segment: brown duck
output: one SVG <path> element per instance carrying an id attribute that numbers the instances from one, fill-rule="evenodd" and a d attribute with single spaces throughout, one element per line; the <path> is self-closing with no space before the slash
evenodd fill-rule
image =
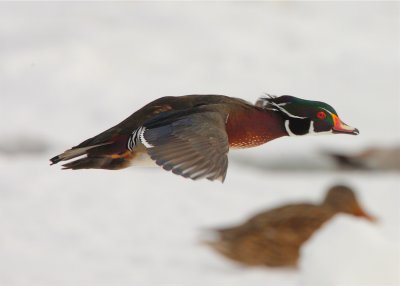
<path id="1" fill-rule="evenodd" d="M 305 100 L 291 96 L 270 97 L 260 98 L 254 105 L 241 99 L 218 95 L 189 95 L 177 97 L 163 97 L 149 103 L 115 126 L 50 159 L 52 164 L 72 159 L 74 160 L 63 165 L 64 169 L 119 169 L 134 165 L 142 165 L 148 160 L 167 170 L 187 178 L 195 179 L 206 178 L 210 180 L 225 180 L 228 161 L 227 155 L 230 148 L 246 148 L 259 145 L 283 136 L 300 136 L 309 134 L 338 133 L 358 135 L 358 130 L 343 123 L 339 118 L 336 111 L 329 105 L 322 102 Z"/>
<path id="2" fill-rule="evenodd" d="M 391 147 L 372 147 L 362 150 L 361 152 L 352 154 L 329 152 L 328 155 L 335 159 L 339 167 L 343 169 L 355 169 L 381 171 L 400 171 L 400 146 L 395 146 Z"/>
<path id="3" fill-rule="evenodd" d="M 317 205 L 308 203 L 292 204 L 280 207 L 263 212 L 251 218 L 244 223 L 236 227 L 224 228 L 215 230 L 219 236 L 216 240 L 204 241 L 218 252 L 228 258 L 247 265 L 263 265 L 273 267 L 291 267 L 296 266 L 299 258 L 299 252 L 300 248 L 305 241 L 328 220 L 338 213 L 343 213 L 366 218 L 372 221 L 375 219 L 366 213 L 359 204 L 353 191 L 349 187 L 338 185 L 329 189 L 325 198 L 321 204 Z"/>

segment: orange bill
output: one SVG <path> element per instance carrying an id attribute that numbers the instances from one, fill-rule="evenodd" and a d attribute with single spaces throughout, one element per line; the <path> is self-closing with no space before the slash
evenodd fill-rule
<path id="1" fill-rule="evenodd" d="M 332 114 L 333 122 L 334 120 L 333 132 L 336 133 L 341 133 L 348 134 L 357 135 L 359 134 L 359 130 L 356 128 L 350 126 L 341 121 L 339 117 L 334 114 Z"/>

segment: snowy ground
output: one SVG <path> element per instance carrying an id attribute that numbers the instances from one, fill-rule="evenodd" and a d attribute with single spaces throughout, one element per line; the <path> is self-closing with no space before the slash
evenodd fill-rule
<path id="1" fill-rule="evenodd" d="M 221 285 L 349 285 L 400 285 L 400 212 L 400 181 L 398 173 L 329 172 L 325 171 L 271 172 L 240 164 L 253 158 L 256 166 L 271 157 L 278 158 L 291 153 L 315 159 L 315 150 L 356 150 L 373 144 L 390 145 L 399 141 L 400 106 L 399 3 L 288 3 L 154 3 L 0 3 L 0 215 L 0 285 L 158 285 Z M 226 183 L 191 182 L 158 169 L 132 168 L 118 172 L 96 171 L 69 172 L 48 166 L 48 158 L 117 123 L 145 103 L 160 96 L 196 93 L 217 93 L 240 97 L 253 101 L 263 92 L 286 94 L 325 101 L 335 107 L 345 122 L 360 129 L 360 136 L 329 136 L 280 139 L 258 148 L 233 152 Z M 355 188 L 365 208 L 380 219 L 376 226 L 344 216 L 337 217 L 308 242 L 298 270 L 246 268 L 227 261 L 199 243 L 205 228 L 239 222 L 258 211 L 290 201 L 319 200 L 329 185 L 344 181 Z"/>

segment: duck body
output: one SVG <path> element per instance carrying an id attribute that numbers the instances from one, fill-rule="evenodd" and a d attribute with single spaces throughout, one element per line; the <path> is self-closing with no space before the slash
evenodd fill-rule
<path id="1" fill-rule="evenodd" d="M 338 165 L 339 168 L 349 170 L 389 171 L 400 171 L 400 146 L 384 147 L 380 147 L 372 147 L 365 149 L 358 153 L 352 154 L 329 152 L 328 155 L 334 159 Z"/>
<path id="2" fill-rule="evenodd" d="M 300 252 L 300 248 L 303 243 L 311 237 L 311 235 L 327 221 L 334 216 L 335 213 L 328 209 L 315 205 L 305 203 L 301 204 L 283 206 L 260 214 L 250 219 L 243 224 L 235 227 L 220 229 L 217 230 L 219 240 L 206 242 L 221 254 L 230 259 L 240 263 L 252 266 L 261 265 L 272 267 L 296 267 Z"/>
<path id="3" fill-rule="evenodd" d="M 272 267 L 295 267 L 298 261 L 302 244 L 307 240 L 325 223 L 338 213 L 345 213 L 350 215 L 364 217 L 372 221 L 375 219 L 367 214 L 360 206 L 356 199 L 355 195 L 351 189 L 345 186 L 337 185 L 330 189 L 324 201 L 320 204 L 300 203 L 286 205 L 262 212 L 252 217 L 240 225 L 232 227 L 215 229 L 218 238 L 214 240 L 204 241 L 215 250 L 226 257 L 237 262 L 248 265 L 262 265 Z"/>
<path id="4" fill-rule="evenodd" d="M 165 169 L 181 176 L 193 179 L 206 178 L 210 180 L 224 180 L 227 171 L 228 161 L 227 155 L 230 148 L 245 148 L 257 146 L 280 137 L 294 134 L 293 126 L 300 125 L 290 123 L 292 114 L 283 112 L 283 106 L 290 103 L 274 103 L 279 97 L 259 100 L 255 105 L 241 99 L 220 95 L 187 95 L 176 97 L 163 97 L 149 103 L 115 126 L 50 159 L 52 164 L 76 158 L 78 159 L 62 165 L 66 169 L 120 169 L 133 165 L 141 165 L 145 157 Z M 313 120 L 301 116 L 302 122 L 306 129 L 314 131 Z M 354 133 L 355 129 L 349 127 L 340 121 L 342 127 L 349 128 L 342 133 Z M 293 115 L 295 120 L 301 120 L 297 116 Z M 331 111 L 335 113 L 331 107 L 325 104 Z M 290 100 L 295 97 L 287 97 L 286 101 Z"/>

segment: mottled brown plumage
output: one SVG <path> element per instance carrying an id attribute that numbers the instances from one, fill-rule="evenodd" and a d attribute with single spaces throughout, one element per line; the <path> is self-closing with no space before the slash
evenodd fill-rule
<path id="1" fill-rule="evenodd" d="M 310 236 L 335 215 L 341 213 L 364 217 L 370 220 L 374 219 L 363 211 L 358 202 L 353 191 L 349 187 L 337 185 L 331 188 L 328 192 L 323 202 L 319 205 L 307 203 L 291 204 L 272 209 L 261 213 L 249 219 L 244 223 L 235 227 L 216 229 L 219 238 L 215 240 L 206 241 L 206 243 L 226 257 L 238 262 L 249 265 L 264 265 L 272 267 L 279 267 L 286 266 L 291 267 L 296 266 L 299 256 L 300 247 Z"/>

